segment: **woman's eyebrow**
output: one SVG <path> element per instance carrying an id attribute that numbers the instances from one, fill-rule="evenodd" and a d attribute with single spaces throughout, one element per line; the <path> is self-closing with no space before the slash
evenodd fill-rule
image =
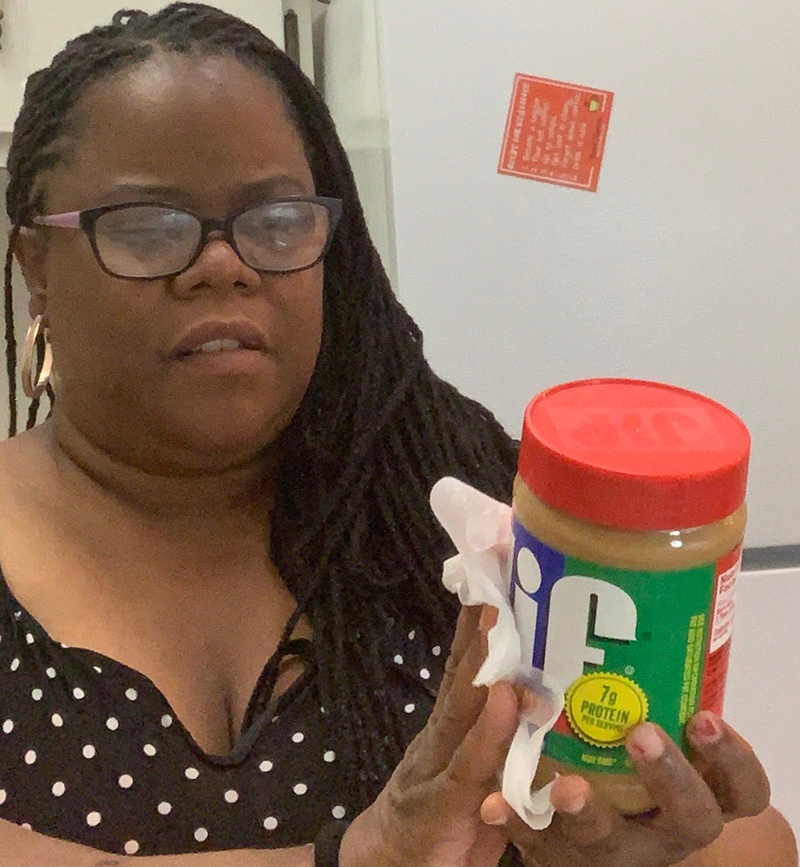
<path id="1" fill-rule="evenodd" d="M 282 174 L 244 184 L 231 191 L 231 198 L 237 200 L 244 199 L 251 200 L 258 197 L 266 198 L 277 195 L 300 195 L 309 193 L 306 186 L 301 180 L 293 176 Z M 192 197 L 185 188 L 169 185 L 153 184 L 131 181 L 123 181 L 110 187 L 104 196 L 105 199 L 128 199 L 141 197 L 148 198 L 160 198 L 165 200 L 189 204 Z"/>
<path id="2" fill-rule="evenodd" d="M 141 197 L 148 198 L 158 198 L 187 201 L 188 197 L 186 191 L 178 187 L 163 185 L 132 182 L 123 182 L 111 185 L 103 195 L 103 199 L 135 200 Z"/>
<path id="3" fill-rule="evenodd" d="M 287 195 L 302 194 L 308 192 L 305 184 L 298 178 L 288 175 L 280 175 L 257 181 L 243 185 L 237 192 L 246 195 L 259 194 L 267 196 L 281 194 Z"/>

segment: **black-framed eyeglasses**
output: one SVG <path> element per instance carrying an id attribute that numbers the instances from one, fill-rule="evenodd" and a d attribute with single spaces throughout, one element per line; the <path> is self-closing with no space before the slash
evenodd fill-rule
<path id="1" fill-rule="evenodd" d="M 335 229 L 342 215 L 341 199 L 322 197 L 287 197 L 267 201 L 241 210 L 222 219 L 202 218 L 187 210 L 161 203 L 133 202 L 66 213 L 37 216 L 32 219 L 33 224 L 60 228 L 81 229 L 87 234 L 94 254 L 101 268 L 111 276 L 133 280 L 147 280 L 175 276 L 189 269 L 199 258 L 212 232 L 221 232 L 228 243 L 247 266 L 261 273 L 291 273 L 311 268 L 322 260 L 330 247 Z"/>

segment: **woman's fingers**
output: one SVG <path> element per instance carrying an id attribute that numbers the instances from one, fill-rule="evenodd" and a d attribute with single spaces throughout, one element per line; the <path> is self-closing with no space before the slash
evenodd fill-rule
<path id="1" fill-rule="evenodd" d="M 455 751 L 475 724 L 484 708 L 488 692 L 486 688 L 473 686 L 473 681 L 485 658 L 486 650 L 485 634 L 475 627 L 470 643 L 463 652 L 459 648 L 460 658 L 456 667 L 452 670 L 449 686 L 445 695 L 440 694 L 433 712 L 425 728 L 414 744 L 414 763 L 408 770 L 408 783 L 416 783 L 436 777 L 450 764 Z"/>
<path id="2" fill-rule="evenodd" d="M 455 674 L 461 661 L 471 644 L 479 628 L 479 624 L 484 606 L 464 606 L 461 610 L 457 623 L 455 634 L 447 660 L 443 677 L 438 693 L 434 714 L 439 704 L 443 702 L 452 685 Z"/>
<path id="3" fill-rule="evenodd" d="M 715 796 L 726 819 L 760 815 L 770 804 L 770 787 L 766 773 L 751 747 L 743 738 L 714 714 L 704 711 L 699 713 L 688 722 L 686 734 L 693 751 L 693 763 Z"/>
<path id="4" fill-rule="evenodd" d="M 562 837 L 571 845 L 580 848 L 601 846 L 622 832 L 625 826 L 625 821 L 621 814 L 595 792 L 583 778 L 576 776 L 567 776 L 556 779 L 551 792 L 551 802 L 557 812 L 554 820 Z"/>
<path id="5" fill-rule="evenodd" d="M 651 723 L 645 723 L 634 729 L 625 744 L 638 775 L 658 806 L 660 811 L 647 830 L 652 830 L 666 851 L 690 854 L 711 844 L 723 830 L 724 824 L 723 814 L 714 794 L 697 771 L 688 761 L 674 742 L 658 727 Z"/>
<path id="6" fill-rule="evenodd" d="M 492 793 L 482 803 L 481 816 L 487 824 L 502 825 L 509 838 L 525 852 L 531 862 L 537 858 L 556 867 L 576 867 L 585 863 L 661 865 L 675 864 L 712 843 L 722 832 L 726 819 L 757 815 L 769 806 L 769 788 L 764 771 L 748 744 L 716 716 L 703 711 L 687 725 L 687 737 L 693 749 L 694 767 L 660 728 L 648 722 L 634 729 L 625 744 L 640 780 L 659 807 L 655 814 L 642 817 L 624 817 L 579 777 L 560 777 L 554 783 L 550 798 L 557 812 L 550 827 L 544 832 L 533 832 L 511 809 L 500 793 Z"/>
<path id="7" fill-rule="evenodd" d="M 445 784 L 461 802 L 462 808 L 477 811 L 484 799 L 497 785 L 498 772 L 502 767 L 517 727 L 519 709 L 516 693 L 508 683 L 497 683 L 489 689 L 487 698 L 479 717 L 455 751 L 443 775 Z"/>
<path id="8" fill-rule="evenodd" d="M 488 824 L 504 826 L 511 840 L 534 858 L 542 859 L 547 863 L 566 863 L 569 853 L 583 850 L 599 856 L 603 853 L 616 850 L 626 827 L 625 819 L 596 793 L 583 778 L 575 776 L 564 776 L 556 780 L 551 791 L 551 801 L 556 811 L 552 824 L 546 832 L 532 830 L 512 809 L 499 792 L 486 797 L 481 808 L 481 817 Z"/>

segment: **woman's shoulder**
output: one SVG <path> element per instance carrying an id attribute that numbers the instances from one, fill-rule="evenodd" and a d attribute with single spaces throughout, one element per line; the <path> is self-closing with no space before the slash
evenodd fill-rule
<path id="1" fill-rule="evenodd" d="M 47 440 L 44 429 L 35 428 L 0 441 L 0 490 L 4 483 L 17 483 L 26 473 L 30 476 L 31 471 L 37 476 L 48 458 Z"/>
<path id="2" fill-rule="evenodd" d="M 9 522 L 17 512 L 25 509 L 25 504 L 39 497 L 43 487 L 53 475 L 48 469 L 50 458 L 45 436 L 37 428 L 0 442 L 0 539 L 2 539 L 3 526 Z"/>
<path id="3" fill-rule="evenodd" d="M 25 572 L 24 564 L 40 550 L 47 521 L 41 505 L 53 501 L 54 479 L 56 475 L 53 471 L 45 438 L 37 429 L 0 442 L 0 575 L 3 584 L 9 580 L 10 573 Z"/>

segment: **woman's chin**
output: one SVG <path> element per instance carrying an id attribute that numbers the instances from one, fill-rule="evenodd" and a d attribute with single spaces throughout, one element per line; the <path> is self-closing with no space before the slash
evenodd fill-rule
<path id="1" fill-rule="evenodd" d="M 233 415 L 224 418 L 216 418 L 212 416 L 197 420 L 194 424 L 172 428 L 169 439 L 172 446 L 190 463 L 197 463 L 197 468 L 201 470 L 206 462 L 211 468 L 247 462 L 256 458 L 276 442 L 283 425 L 270 418 L 237 417 Z"/>

